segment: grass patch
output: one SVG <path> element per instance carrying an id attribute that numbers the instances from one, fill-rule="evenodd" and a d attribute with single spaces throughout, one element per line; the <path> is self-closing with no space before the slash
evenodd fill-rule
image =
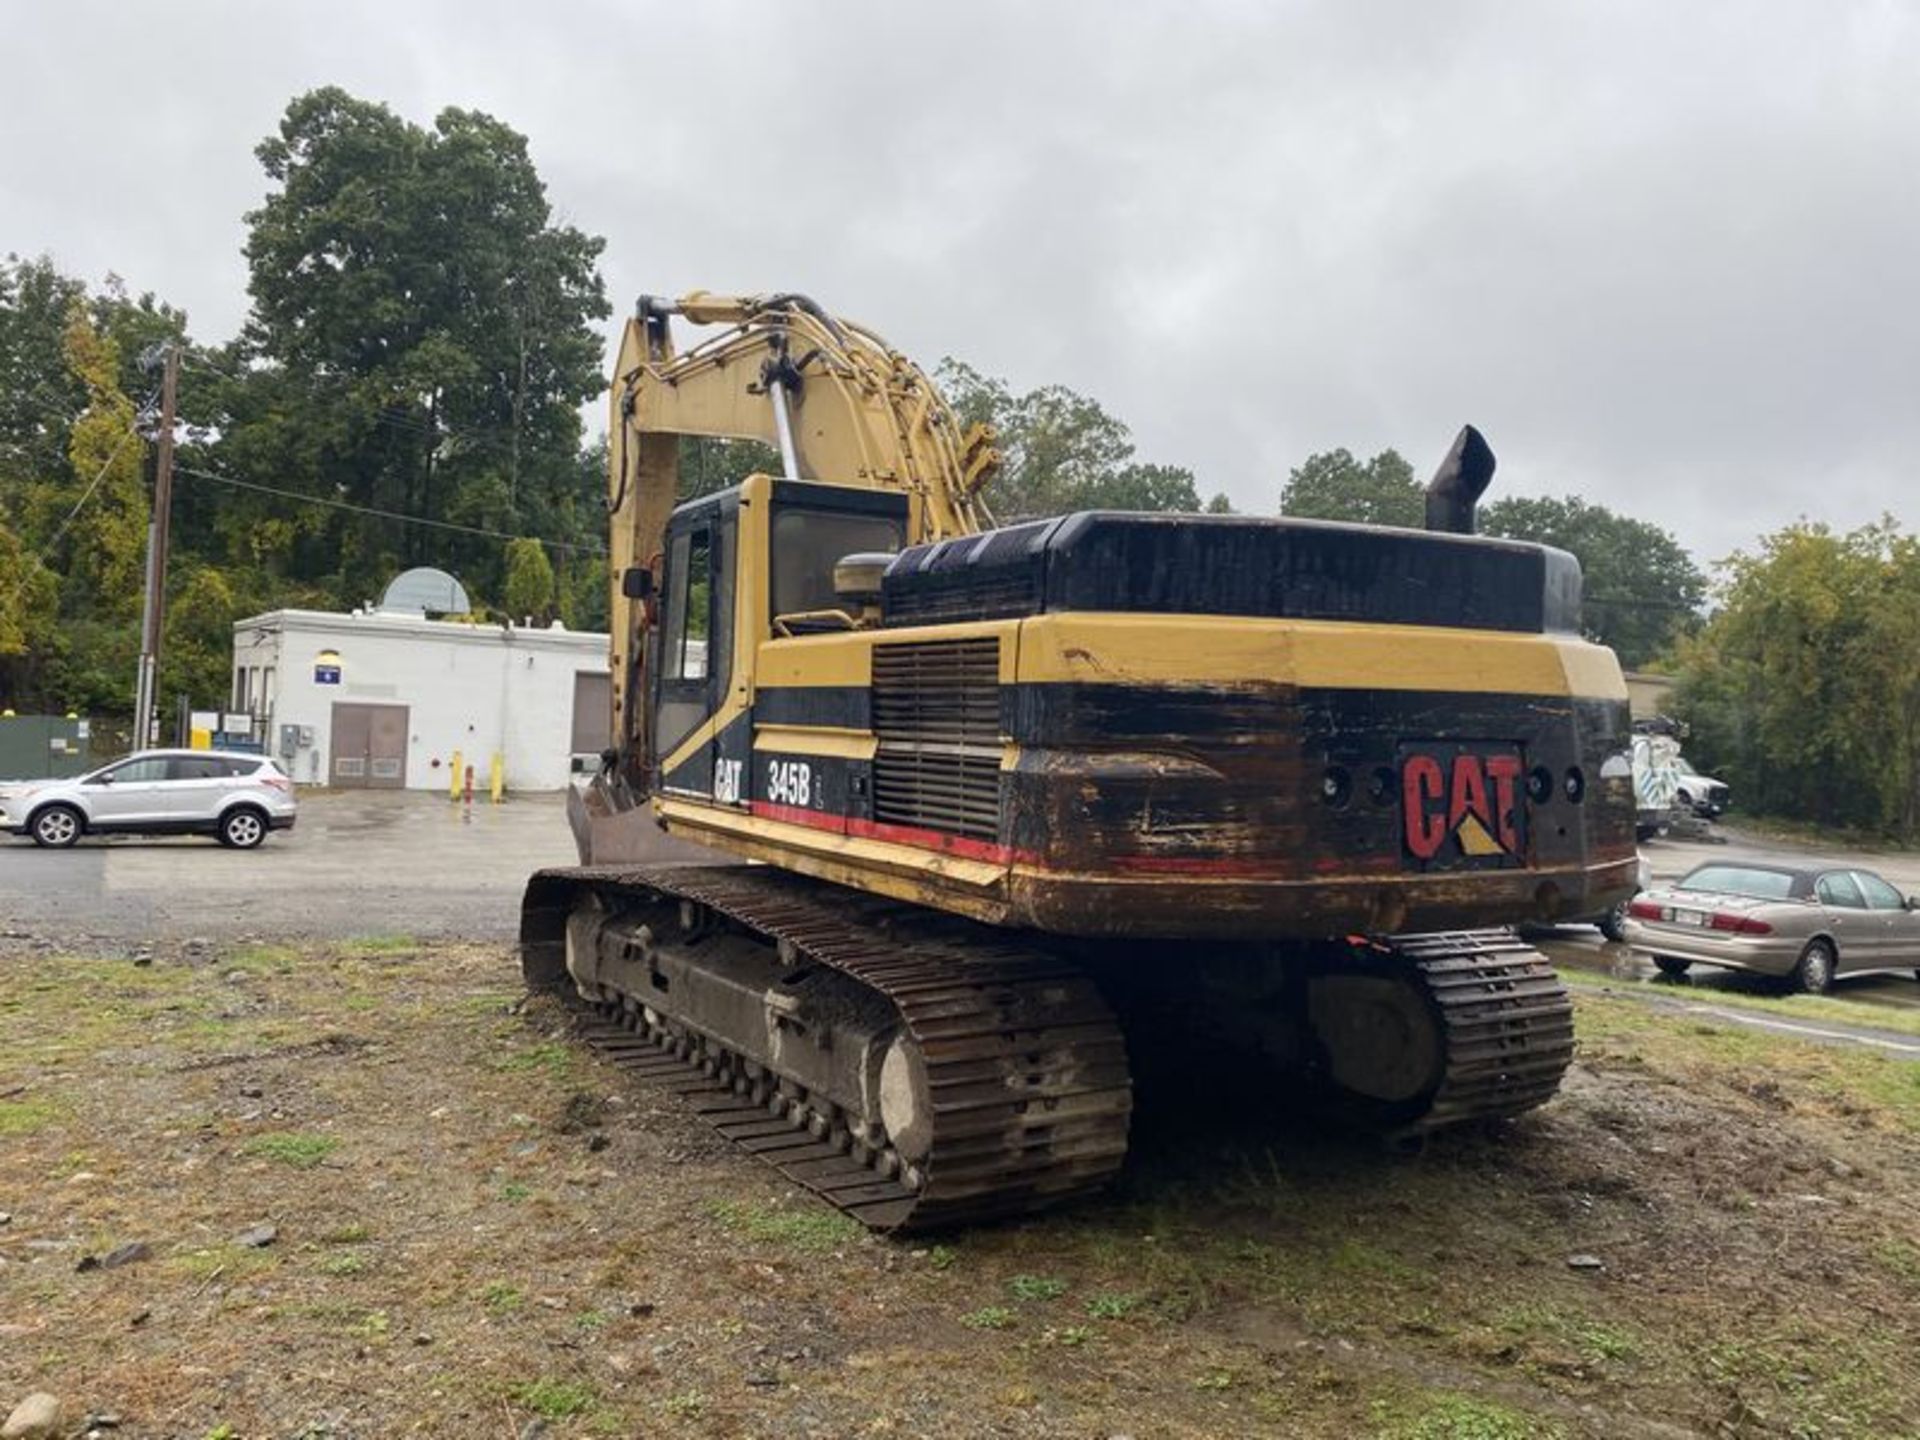
<path id="1" fill-rule="evenodd" d="M 484 1307 L 492 1314 L 503 1315 L 518 1311 L 524 1305 L 524 1294 L 516 1287 L 504 1281 L 493 1281 L 484 1286 L 479 1297 Z"/>
<path id="2" fill-rule="evenodd" d="M 1008 1289 L 1016 1299 L 1031 1302 L 1051 1301 L 1066 1293 L 1068 1287 L 1066 1282 L 1056 1278 L 1026 1274 L 1020 1274 L 1012 1277 L 1008 1283 Z"/>
<path id="3" fill-rule="evenodd" d="M 1002 1306 L 988 1306 L 961 1316 L 960 1323 L 968 1328 L 990 1330 L 1006 1330 L 1014 1324 L 1015 1316 L 1011 1310 Z"/>
<path id="4" fill-rule="evenodd" d="M 1683 984 L 1658 984 L 1646 988 L 1663 999 L 1685 1003 L 1705 1004 L 1807 1023 L 1833 1022 L 1871 1028 L 1889 1032 L 1920 1036 L 1920 1012 L 1846 999 L 1844 983 L 1837 994 L 1822 996 L 1794 994 L 1770 995 L 1754 990 L 1691 987 Z M 1557 972 L 1562 980 L 1579 989 L 1618 995 L 1625 988 L 1639 988 L 1642 982 L 1625 982 L 1567 966 Z M 1701 973 L 1715 973 L 1704 966 Z"/>
<path id="5" fill-rule="evenodd" d="M 561 1381 L 543 1377 L 511 1387 L 509 1395 L 514 1402 L 546 1419 L 559 1420 L 582 1414 L 591 1408 L 596 1400 L 595 1392 L 583 1382 Z"/>
<path id="6" fill-rule="evenodd" d="M 322 1272 L 331 1276 L 344 1278 L 362 1273 L 367 1266 L 364 1257 L 357 1253 L 348 1251 L 323 1257 L 319 1266 Z"/>
<path id="7" fill-rule="evenodd" d="M 1084 1309 L 1090 1317 L 1103 1320 L 1122 1320 L 1133 1314 L 1141 1303 L 1141 1297 L 1135 1294 L 1118 1292 L 1107 1292 L 1089 1297 L 1085 1302 Z"/>
<path id="8" fill-rule="evenodd" d="M 811 1205 L 791 1210 L 743 1202 L 722 1201 L 709 1205 L 709 1213 L 726 1227 L 756 1241 L 778 1244 L 813 1255 L 830 1253 L 862 1238 L 865 1232 L 858 1221 L 823 1207 Z"/>
<path id="9" fill-rule="evenodd" d="M 1508 1334 L 1524 1338 L 1540 1338 L 1559 1343 L 1577 1352 L 1584 1361 L 1593 1365 L 1632 1358 L 1640 1353 L 1642 1345 L 1637 1333 L 1628 1327 L 1570 1313 L 1550 1305 L 1535 1303 L 1513 1307 L 1498 1317 L 1498 1328 Z"/>
<path id="10" fill-rule="evenodd" d="M 339 1141 L 332 1137 L 286 1132 L 271 1132 L 252 1138 L 245 1147 L 245 1153 L 299 1168 L 315 1168 L 338 1148 Z"/>
<path id="11" fill-rule="evenodd" d="M 575 1062 L 574 1054 L 568 1046 L 556 1043 L 544 1043 L 523 1049 L 502 1057 L 496 1063 L 496 1068 L 511 1073 L 541 1071 L 553 1075 L 563 1075 L 570 1071 Z"/>
<path id="12" fill-rule="evenodd" d="M 36 1133 L 50 1125 L 59 1114 L 59 1108 L 52 1100 L 44 1098 L 31 1098 L 19 1100 L 0 1101 L 0 1135 L 22 1136 Z"/>
<path id="13" fill-rule="evenodd" d="M 218 963 L 223 972 L 239 971 L 251 975 L 291 975 L 300 958 L 299 952 L 291 947 L 276 945 L 252 945 L 234 951 Z"/>
<path id="14" fill-rule="evenodd" d="M 420 949 L 420 943 L 416 938 L 404 935 L 363 937 L 349 940 L 337 947 L 340 953 L 347 956 L 373 957 L 410 954 Z"/>
<path id="15" fill-rule="evenodd" d="M 1377 1440 L 1555 1440 L 1565 1434 L 1563 1427 L 1500 1404 L 1460 1394 L 1443 1394 L 1434 1397 L 1412 1414 L 1392 1415 L 1389 1407 L 1376 1406 Z"/>

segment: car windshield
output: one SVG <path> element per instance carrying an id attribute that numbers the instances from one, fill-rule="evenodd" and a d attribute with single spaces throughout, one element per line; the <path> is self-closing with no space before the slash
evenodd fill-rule
<path id="1" fill-rule="evenodd" d="M 1783 900 L 1790 897 L 1794 878 L 1792 872 L 1724 864 L 1711 864 L 1697 868 L 1677 884 L 1682 889 L 1768 900 Z"/>
<path id="2" fill-rule="evenodd" d="M 1676 757 L 1674 761 L 1674 768 L 1680 774 L 1692 776 L 1698 773 L 1685 757 Z"/>

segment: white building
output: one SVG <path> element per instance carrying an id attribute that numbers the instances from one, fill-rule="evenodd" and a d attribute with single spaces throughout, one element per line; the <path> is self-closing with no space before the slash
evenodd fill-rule
<path id="1" fill-rule="evenodd" d="M 258 717 L 260 739 L 299 783 L 378 788 L 446 789 L 456 755 L 474 770 L 476 790 L 485 792 L 493 756 L 503 757 L 506 787 L 523 791 L 562 789 L 579 762 L 590 767 L 608 742 L 610 698 L 607 635 L 436 620 L 414 613 L 278 610 L 236 622 L 232 708 Z"/>

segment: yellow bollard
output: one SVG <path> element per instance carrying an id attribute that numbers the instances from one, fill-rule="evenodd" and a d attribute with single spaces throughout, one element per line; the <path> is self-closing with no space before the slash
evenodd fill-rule
<path id="1" fill-rule="evenodd" d="M 450 780 L 449 799 L 458 803 L 461 791 L 462 761 L 462 753 L 457 750 L 453 753 L 449 772 Z"/>
<path id="2" fill-rule="evenodd" d="M 497 752 L 492 755 L 490 766 L 490 797 L 492 803 L 497 804 L 502 801 L 504 788 L 504 760 L 502 755 Z"/>

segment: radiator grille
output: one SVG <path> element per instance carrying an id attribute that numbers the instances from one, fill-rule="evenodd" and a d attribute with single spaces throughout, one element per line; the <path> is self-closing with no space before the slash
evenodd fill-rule
<path id="1" fill-rule="evenodd" d="M 923 827 L 979 839 L 998 839 L 1002 734 L 1000 725 L 998 639 L 986 638 L 875 646 L 873 662 L 873 715 L 878 744 L 874 764 L 874 814 L 878 821 Z"/>

